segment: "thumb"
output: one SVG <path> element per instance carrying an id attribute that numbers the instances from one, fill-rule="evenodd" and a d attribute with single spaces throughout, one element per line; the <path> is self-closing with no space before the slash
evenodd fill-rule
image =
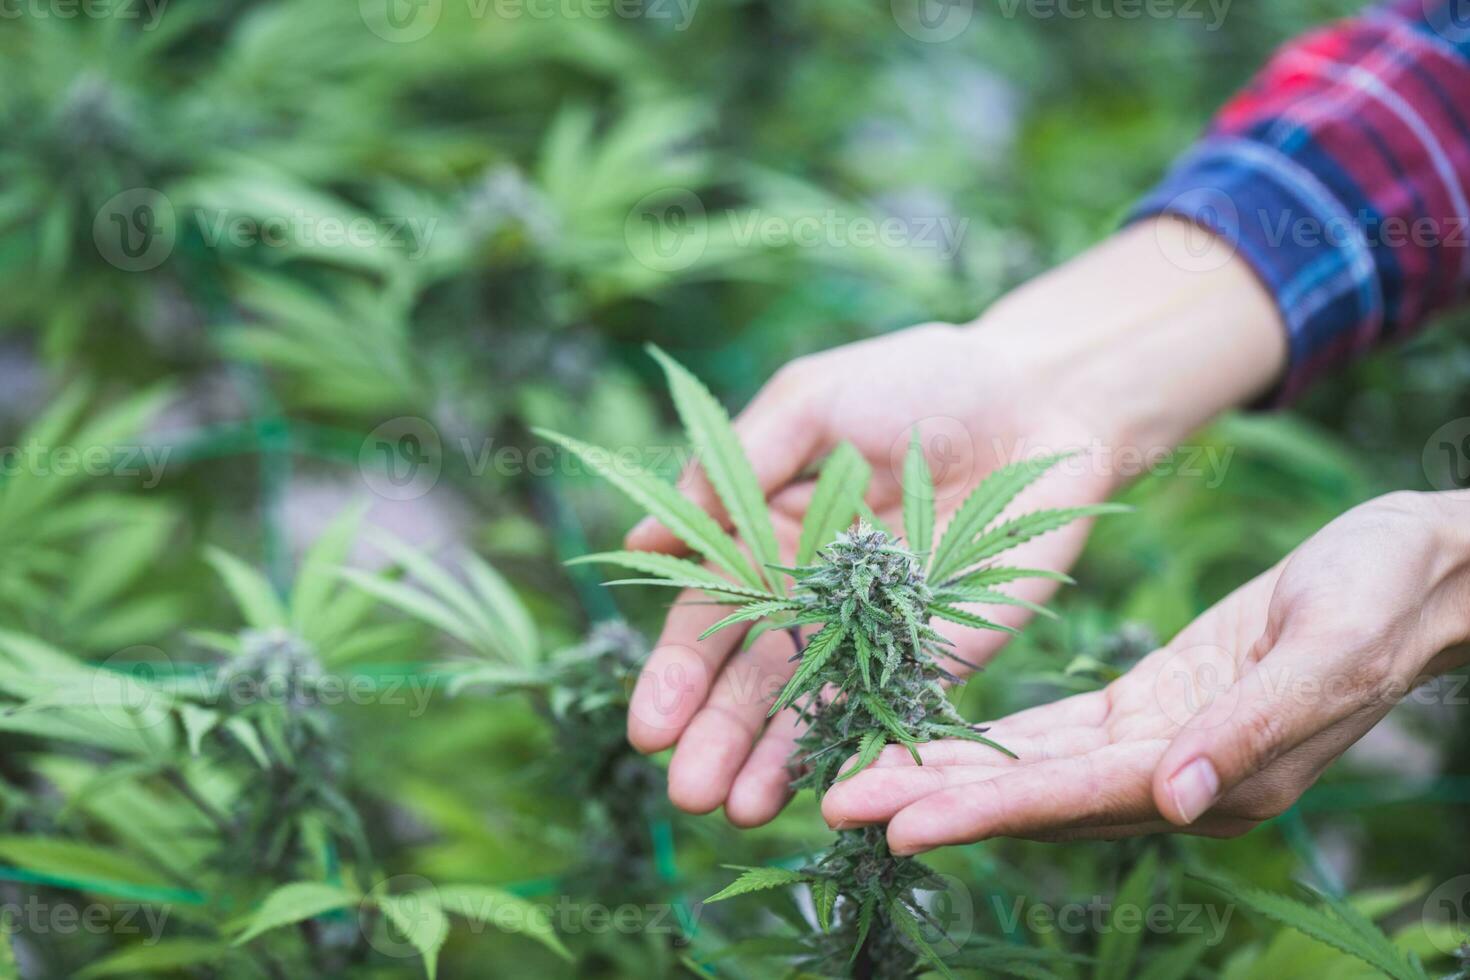
<path id="1" fill-rule="evenodd" d="M 1307 648 L 1278 644 L 1258 659 L 1248 657 L 1237 667 L 1234 655 L 1220 650 L 1220 656 L 1193 660 L 1189 669 L 1197 673 L 1191 697 L 1197 697 L 1201 689 L 1199 673 L 1203 664 L 1217 688 L 1205 691 L 1206 702 L 1185 724 L 1169 745 L 1153 773 L 1153 797 L 1158 810 L 1169 822 L 1183 826 L 1196 821 L 1236 786 L 1338 719 L 1323 697 L 1312 696 L 1322 686 L 1302 683 L 1320 668 Z M 1177 697 L 1162 680 L 1156 693 L 1165 711 L 1171 714 L 1192 703 L 1188 698 L 1165 705 L 1163 700 Z M 1228 658 L 1232 675 L 1219 684 L 1221 662 Z"/>
<path id="2" fill-rule="evenodd" d="M 805 386 L 778 375 L 762 389 L 734 424 L 735 433 L 751 465 L 762 493 L 768 498 L 802 472 L 825 445 L 825 435 L 812 408 L 814 402 Z M 646 517 L 626 535 L 625 544 L 630 549 L 678 554 L 687 550 L 683 542 L 654 518 Z M 695 459 L 687 465 L 678 482 L 681 492 L 728 527 L 727 516 L 716 492 Z"/>

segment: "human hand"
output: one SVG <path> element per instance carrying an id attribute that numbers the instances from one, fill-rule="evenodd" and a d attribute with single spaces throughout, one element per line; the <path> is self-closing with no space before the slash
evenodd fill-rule
<path id="1" fill-rule="evenodd" d="M 1023 494 L 1016 511 L 1100 503 L 1134 472 L 1118 465 L 1117 449 L 1132 448 L 1138 460 L 1153 458 L 1211 415 L 1258 393 L 1278 368 L 1285 350 L 1272 305 L 1245 267 L 1226 266 L 1205 279 L 1186 276 L 1159 251 L 1160 238 L 1187 231 L 1167 221 L 1139 227 L 1005 299 L 973 327 L 930 324 L 801 359 L 776 374 L 734 423 L 770 507 L 784 558 L 790 561 L 814 483 L 804 477 L 810 466 L 841 441 L 851 442 L 874 469 L 866 501 L 891 527 L 900 527 L 902 460 L 916 425 L 936 478 L 935 499 L 939 527 L 983 478 L 1002 464 L 1048 452 L 1078 451 Z M 627 730 L 633 746 L 647 753 L 678 745 L 669 767 L 669 797 L 682 809 L 701 814 L 723 805 L 731 822 L 750 827 L 773 819 L 789 796 L 787 760 L 798 732 L 794 711 L 765 722 L 768 708 L 794 669 L 791 640 L 779 632 L 763 634 L 742 650 L 745 630 L 730 627 L 702 641 L 699 634 L 727 613 L 689 592 L 675 604 L 631 700 Z M 1080 523 L 1030 542 L 1012 554 L 1017 565 L 1059 571 L 1069 568 L 1084 545 L 1088 525 Z M 995 654 L 1005 634 L 947 627 L 957 658 L 979 664 Z M 629 548 L 678 553 L 680 541 L 654 522 L 643 522 L 628 535 Z M 680 481 L 685 493 L 711 513 L 722 514 L 716 495 L 697 468 Z M 1056 583 L 1036 578 L 1014 589 L 1019 598 L 1043 603 Z M 1025 621 L 1024 608 L 986 610 L 986 616 L 1014 628 Z M 1199 307 L 1229 311 L 1230 323 L 1212 324 Z"/>
<path id="2" fill-rule="evenodd" d="M 1398 493 L 1361 505 L 1327 526 L 1276 567 L 1244 586 L 1106 688 L 1018 713 L 994 724 L 988 735 L 1020 756 L 1015 761 L 977 743 L 937 742 L 920 748 L 925 765 L 916 767 L 906 751 L 891 746 L 868 771 L 833 787 L 823 800 L 823 814 L 834 827 L 887 822 L 890 847 L 903 854 L 999 836 L 1047 840 L 1107 839 L 1179 829 L 1206 836 L 1233 836 L 1287 810 L 1327 767 L 1420 682 L 1470 660 L 1470 494 Z"/>

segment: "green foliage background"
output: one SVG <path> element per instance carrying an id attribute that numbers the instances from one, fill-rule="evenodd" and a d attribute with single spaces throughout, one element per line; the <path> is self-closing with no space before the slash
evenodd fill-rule
<path id="1" fill-rule="evenodd" d="M 894 3 L 743 0 L 643 4 L 639 17 L 592 16 L 606 6 L 437 3 L 429 32 L 406 41 L 380 3 L 177 1 L 67 19 L 42 3 L 0 25 L 0 445 L 55 451 L 104 445 L 163 454 L 158 473 L 63 477 L 57 465 L 10 465 L 0 480 L 0 648 L 11 676 L 38 669 L 37 640 L 68 663 L 208 666 L 216 642 L 255 622 L 209 568 L 224 548 L 288 596 L 306 568 L 306 548 L 338 513 L 354 508 L 429 553 L 475 550 L 505 572 L 551 647 L 573 645 L 592 623 L 620 612 L 645 629 L 657 628 L 657 598 L 610 594 L 562 558 L 615 544 L 633 513 L 572 470 L 532 476 L 537 425 L 623 448 L 677 442 L 644 342 L 657 342 L 737 408 L 788 358 L 926 320 L 969 320 L 1009 288 L 1100 239 L 1276 44 L 1356 3 L 1235 0 L 1216 30 L 1209 18 L 1009 17 L 985 1 L 956 39 L 926 44 L 900 29 Z M 158 853 L 174 815 L 197 809 L 170 788 L 181 777 L 264 819 L 282 806 L 233 742 L 212 743 L 208 773 L 6 716 L 0 818 L 4 901 L 114 901 L 74 882 L 115 878 L 207 896 L 209 913 L 177 915 L 166 934 L 207 949 L 278 886 L 294 880 L 476 882 L 588 903 L 685 902 L 711 893 L 726 864 L 799 860 L 827 834 L 802 803 L 767 830 L 736 835 L 711 819 L 650 815 L 655 883 L 585 875 L 591 815 L 558 785 L 557 733 L 526 699 L 451 697 L 438 686 L 422 711 L 383 698 L 331 710 L 332 770 L 372 861 L 296 842 L 289 868 L 244 861 L 238 843 L 196 826 L 199 871 Z M 1461 315 L 1321 386 L 1288 415 L 1231 417 L 1198 440 L 1231 460 L 1223 481 L 1155 475 L 1126 495 L 1149 518 L 1100 526 L 1057 624 L 1037 624 L 962 699 L 968 717 L 984 718 L 1102 680 L 1348 506 L 1391 488 L 1428 488 L 1421 450 L 1439 425 L 1470 414 L 1470 349 Z M 1275 891 L 1303 874 L 1329 890 L 1401 889 L 1362 900 L 1427 959 L 1418 907 L 1427 888 L 1470 866 L 1467 711 L 1440 705 L 1394 713 L 1395 741 L 1345 759 L 1293 814 L 1237 842 L 1166 841 L 1160 895 L 1207 894 L 1178 869 L 1211 865 Z M 768 976 L 769 964 L 718 955 L 728 938 L 770 932 L 769 916 L 728 903 L 703 915 L 692 947 L 652 934 L 565 935 L 572 962 L 512 931 L 453 929 L 441 958 L 442 975 Z M 1054 903 L 1115 893 L 1141 846 L 996 844 L 954 851 L 940 862 L 976 896 L 976 931 L 1003 937 L 994 896 Z M 329 936 L 354 924 L 328 917 L 287 940 L 143 973 L 418 975 L 418 961 Z M 1329 947 L 1246 916 L 1178 976 L 1353 975 Z M 740 229 L 819 215 L 846 222 L 894 215 L 968 222 L 952 256 L 931 248 L 742 241 Z M 330 670 L 431 677 L 444 644 L 387 609 L 364 609 L 364 639 L 330 656 Z M 127 937 L 27 934 L 14 938 L 22 976 L 64 976 L 131 946 Z M 374 452 L 405 426 L 438 442 L 424 451 L 442 473 L 429 493 L 391 501 Z M 1096 935 L 1027 934 L 1006 940 L 1100 957 L 1103 973 L 1161 962 L 1184 938 L 1147 934 L 1141 952 Z M 173 234 L 161 262 L 142 272 L 120 267 L 113 221 L 142 199 Z M 305 216 L 309 230 L 365 218 L 381 231 L 353 244 L 291 231 L 267 243 L 217 238 L 219 228 Z M 694 234 L 696 253 L 651 251 L 650 231 Z M 46 694 L 18 681 L 2 691 L 12 707 Z M 333 838 L 312 809 L 292 815 Z"/>

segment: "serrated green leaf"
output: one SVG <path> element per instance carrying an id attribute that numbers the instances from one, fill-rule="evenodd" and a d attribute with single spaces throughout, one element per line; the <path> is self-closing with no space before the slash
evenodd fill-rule
<path id="1" fill-rule="evenodd" d="M 811 884 L 812 895 L 819 926 L 822 932 L 830 932 L 832 916 L 838 895 L 838 885 L 836 879 L 823 877 L 813 880 Z"/>
<path id="2" fill-rule="evenodd" d="M 641 470 L 610 465 L 606 452 L 594 446 L 548 430 L 535 429 L 536 434 L 573 452 L 593 471 L 611 483 L 660 522 L 674 535 L 751 589 L 765 590 L 761 575 L 749 563 L 734 542 L 711 516 L 681 494 L 675 487 L 654 475 Z"/>
<path id="3" fill-rule="evenodd" d="M 887 743 L 886 733 L 882 731 L 869 731 L 863 735 L 855 761 L 848 770 L 844 772 L 835 779 L 833 783 L 845 781 L 857 775 L 869 766 L 878 756 Z"/>
<path id="4" fill-rule="evenodd" d="M 354 906 L 359 900 L 355 894 L 337 886 L 316 882 L 296 882 L 279 887 L 269 895 L 246 921 L 241 934 L 234 941 L 234 946 L 240 946 L 271 930 L 314 918 L 325 913 Z"/>
<path id="5" fill-rule="evenodd" d="M 790 600 L 755 601 L 717 622 L 703 632 L 698 639 L 703 640 L 726 627 L 742 622 L 764 618 L 780 612 L 799 609 L 801 605 Z"/>
<path id="6" fill-rule="evenodd" d="M 812 561 L 818 550 L 851 525 L 858 514 L 871 476 L 871 468 L 861 454 L 848 442 L 842 441 L 832 452 L 824 463 L 803 520 L 795 564 L 803 567 Z"/>
<path id="7" fill-rule="evenodd" d="M 1029 569 L 1001 566 L 981 569 L 953 582 L 952 586 L 958 588 L 981 588 L 1009 583 L 1014 581 L 1032 578 L 1046 579 L 1074 585 L 1075 580 L 1067 574 L 1049 570 Z"/>
<path id="8" fill-rule="evenodd" d="M 1138 910 L 1148 908 L 1158 872 L 1158 851 L 1150 848 L 1120 886 L 1113 904 L 1108 928 L 1099 939 L 1097 956 L 1098 962 L 1094 972 L 1095 980 L 1127 980 L 1136 973 L 1135 966 L 1142 939 L 1140 930 L 1120 927 L 1120 916 L 1126 913 L 1131 915 Z"/>
<path id="9" fill-rule="evenodd" d="M 869 935 L 876 912 L 878 896 L 871 891 L 863 895 L 859 906 L 858 929 L 853 949 L 849 958 L 849 965 L 855 962 Z"/>
<path id="10" fill-rule="evenodd" d="M 1301 901 L 1217 876 L 1198 874 L 1190 874 L 1195 878 L 1223 892 L 1243 906 L 1364 962 L 1395 980 L 1428 980 L 1422 966 L 1413 961 L 1373 924 L 1345 919 L 1339 907 L 1318 908 Z"/>
<path id="11" fill-rule="evenodd" d="M 76 880 L 85 891 L 87 885 L 101 883 L 120 883 L 151 887 L 163 887 L 173 884 L 170 879 L 149 865 L 122 851 L 81 841 L 45 837 L 38 835 L 8 835 L 0 838 L 0 859 L 27 870 L 50 876 Z"/>
<path id="12" fill-rule="evenodd" d="M 690 372 L 652 344 L 646 348 L 662 367 L 668 379 L 675 407 L 699 455 L 699 463 L 722 502 L 734 528 L 750 550 L 759 576 L 767 577 L 766 566 L 779 561 L 776 538 L 765 496 L 725 410 L 703 384 Z M 784 580 L 772 574 L 769 581 L 778 594 L 785 594 Z"/>
<path id="13" fill-rule="evenodd" d="M 977 730 L 956 725 L 935 724 L 930 726 L 934 732 L 954 738 L 970 741 L 993 748 L 1013 759 L 1017 759 L 1020 757 L 1001 744 L 987 737 Z"/>
<path id="14" fill-rule="evenodd" d="M 373 902 L 390 922 L 423 958 L 429 980 L 436 980 L 438 954 L 448 937 L 449 923 L 439 902 L 427 897 L 426 893 L 374 894 Z"/>
<path id="15" fill-rule="evenodd" d="M 505 646 L 518 661 L 529 666 L 541 660 L 540 639 L 532 616 L 507 579 L 488 563 L 472 554 L 466 563 L 465 567 L 471 586 L 489 611 L 493 620 L 502 632 Z"/>
<path id="16" fill-rule="evenodd" d="M 964 549 L 1026 488 L 1064 457 L 1058 454 L 1031 460 L 1025 460 L 1002 467 L 991 473 L 974 489 L 957 510 L 938 545 L 929 568 L 931 579 L 941 581 L 970 564 L 959 560 Z"/>
<path id="17" fill-rule="evenodd" d="M 768 598 L 770 594 L 738 586 L 730 586 L 719 588 L 701 585 L 693 582 L 670 579 L 653 578 L 610 579 L 601 584 L 608 587 L 636 585 L 674 588 L 686 590 L 696 590 L 704 592 L 707 598 L 720 604 L 740 604 L 751 600 Z"/>
<path id="18" fill-rule="evenodd" d="M 160 940 L 132 945 L 101 957 L 74 974 L 75 980 L 95 980 L 99 978 L 130 974 L 154 975 L 207 964 L 217 965 L 233 952 L 228 944 L 212 940 L 179 938 Z"/>
<path id="19" fill-rule="evenodd" d="M 591 554 L 569 560 L 564 564 L 575 565 L 590 563 L 611 564 L 668 579 L 672 583 L 682 587 L 727 594 L 747 595 L 753 598 L 777 598 L 774 594 L 762 588 L 758 589 L 736 583 L 706 567 L 688 560 L 653 552 L 617 551 Z"/>
<path id="20" fill-rule="evenodd" d="M 1019 631 L 1014 628 L 997 623 L 972 613 L 941 603 L 933 603 L 930 608 L 930 612 L 935 616 L 958 624 L 980 629 L 992 630 L 1016 635 Z"/>
<path id="21" fill-rule="evenodd" d="M 463 634 L 474 638 L 471 645 L 486 652 L 497 654 L 506 659 L 517 659 L 515 653 L 503 645 L 504 631 L 491 622 L 486 606 L 440 565 L 426 555 L 389 534 L 379 533 L 371 536 L 373 543 L 422 588 L 410 589 L 400 583 L 380 578 L 378 581 L 414 592 L 426 600 L 447 611 L 458 624 Z M 361 585 L 361 574 L 349 569 L 346 576 Z M 387 595 L 386 589 L 378 594 Z"/>
<path id="22" fill-rule="evenodd" d="M 271 769 L 271 761 L 262 743 L 258 732 L 248 719 L 241 717 L 228 718 L 224 723 L 224 728 L 230 732 L 258 765 L 264 770 Z"/>
<path id="23" fill-rule="evenodd" d="M 188 703 L 184 703 L 179 706 L 179 716 L 185 732 L 186 740 L 191 755 L 197 756 L 200 752 L 203 738 L 221 721 L 220 713 Z"/>
<path id="24" fill-rule="evenodd" d="M 1192 941 L 1178 944 L 1167 949 L 1154 956 L 1141 971 L 1136 973 L 1136 980 L 1186 980 L 1192 974 L 1208 948 L 1208 938 L 1201 937 Z"/>
<path id="25" fill-rule="evenodd" d="M 923 765 L 922 760 L 915 747 L 920 741 L 904 725 L 902 721 L 889 705 L 878 694 L 862 693 L 859 698 L 872 716 L 878 720 L 893 737 L 907 748 L 917 765 Z"/>
<path id="26" fill-rule="evenodd" d="M 300 570 L 293 585 L 290 600 L 290 615 L 293 628 L 302 635 L 306 635 L 311 624 L 315 623 L 326 608 L 333 591 L 339 584 L 338 569 L 345 561 L 366 508 L 362 504 L 346 508 L 329 524 L 303 558 Z"/>
<path id="27" fill-rule="evenodd" d="M 805 691 L 806 687 L 838 649 L 846 632 L 837 623 L 829 623 L 816 633 L 807 643 L 802 653 L 797 671 L 786 685 L 769 711 L 769 715 L 773 715 L 788 705 Z"/>
<path id="28" fill-rule="evenodd" d="M 862 682 L 865 690 L 872 690 L 872 665 L 878 658 L 879 654 L 873 647 L 864 629 L 860 627 L 852 631 L 857 662 Z"/>
<path id="29" fill-rule="evenodd" d="M 896 897 L 889 900 L 888 905 L 889 917 L 899 931 L 908 938 L 924 961 L 948 980 L 957 980 L 950 968 L 929 943 L 924 935 L 921 921 Z"/>
<path id="30" fill-rule="evenodd" d="M 935 591 L 933 595 L 934 600 L 948 605 L 959 603 L 970 603 L 982 605 L 999 605 L 1023 608 L 1036 615 L 1055 620 L 1059 615 L 1043 605 L 991 589 L 963 587 L 956 586 Z"/>
<path id="31" fill-rule="evenodd" d="M 1093 505 L 1039 511 L 1024 515 L 998 525 L 976 538 L 973 543 L 956 549 L 951 559 L 956 570 L 962 570 L 1040 536 L 1082 519 L 1104 515 L 1129 512 L 1132 508 L 1124 504 L 1105 503 Z"/>
<path id="32" fill-rule="evenodd" d="M 809 881 L 811 877 L 803 872 L 771 867 L 748 867 L 727 865 L 730 869 L 743 871 L 742 875 L 734 882 L 714 895 L 706 899 L 707 904 L 754 892 L 787 886 Z"/>
<path id="33" fill-rule="evenodd" d="M 204 557 L 220 576 L 248 625 L 256 629 L 285 628 L 288 624 L 286 609 L 272 586 L 264 576 L 234 556 L 218 548 L 211 547 L 206 549 Z"/>
<path id="34" fill-rule="evenodd" d="M 903 518 L 906 538 L 909 549 L 920 556 L 926 568 L 932 558 L 933 534 L 935 519 L 935 497 L 932 475 L 924 453 L 918 426 L 913 431 L 910 446 L 905 459 L 902 484 L 903 500 Z"/>
<path id="35" fill-rule="evenodd" d="M 452 915 L 496 926 L 503 931 L 523 935 L 538 942 L 568 962 L 574 958 L 550 925 L 551 920 L 543 907 L 504 890 L 488 886 L 472 885 L 444 885 L 420 894 L 433 897 L 444 910 Z"/>
<path id="36" fill-rule="evenodd" d="M 467 620 L 440 600 L 403 583 L 357 569 L 346 568 L 340 570 L 341 576 L 356 587 L 409 615 L 459 640 L 471 648 L 482 650 L 482 634 L 476 623 Z"/>

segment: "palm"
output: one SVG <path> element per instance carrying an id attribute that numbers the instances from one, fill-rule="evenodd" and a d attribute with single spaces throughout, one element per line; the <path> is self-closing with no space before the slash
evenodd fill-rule
<path id="1" fill-rule="evenodd" d="M 1226 725 L 1237 715 L 1265 647 L 1269 619 L 1283 572 L 1280 566 L 1242 587 L 1105 689 L 1030 709 L 996 722 L 989 734 L 1020 756 L 1014 760 L 974 743 L 936 742 L 920 750 L 925 766 L 914 766 L 907 753 L 887 750 L 869 771 L 835 787 L 823 801 L 824 812 L 833 824 L 889 823 L 889 840 L 898 850 L 916 850 L 1002 835 L 1044 840 L 1109 839 L 1179 829 L 1161 816 L 1155 793 L 1156 774 L 1174 740 L 1184 732 Z M 1364 709 L 1325 713 L 1316 736 L 1302 740 L 1236 786 L 1188 830 L 1205 836 L 1232 836 L 1284 811 L 1333 759 L 1375 724 L 1391 705 L 1369 703 Z"/>
<path id="2" fill-rule="evenodd" d="M 846 440 L 868 460 L 873 472 L 866 502 L 890 528 L 902 528 L 902 461 L 916 426 L 935 478 L 936 520 L 941 528 L 984 477 L 1006 463 L 1044 453 L 1090 448 L 1096 443 L 1087 429 L 1054 403 L 1044 408 L 1018 385 L 999 359 L 983 358 L 980 372 L 973 342 L 951 327 L 924 327 L 825 353 L 773 379 L 736 423 L 769 502 L 784 560 L 792 560 L 814 484 L 802 476 L 812 462 Z M 727 610 L 693 603 L 675 605 L 635 695 L 629 717 L 629 737 L 641 750 L 656 751 L 678 743 L 669 774 L 671 798 L 684 809 L 705 813 L 723 804 L 731 821 L 748 826 L 770 820 L 789 796 L 787 760 L 797 733 L 796 717 L 788 710 L 766 724 L 766 710 L 795 668 L 791 640 L 782 633 L 764 634 L 740 650 L 742 633 L 730 628 L 701 641 L 698 636 Z M 1016 501 L 1016 511 L 1099 503 L 1113 487 L 1112 475 L 1087 453 L 1047 474 Z M 1062 571 L 1072 566 L 1085 541 L 1086 524 L 1076 524 L 1018 547 L 1009 556 L 1018 565 Z M 945 625 L 959 661 L 982 664 L 997 652 L 1006 634 Z M 680 545 L 664 531 L 645 526 L 630 535 L 630 546 L 674 552 Z M 719 514 L 718 499 L 695 471 L 685 486 L 690 497 Z M 1016 596 L 1038 602 L 1048 598 L 1056 583 L 1038 579 L 1017 586 Z M 1029 615 L 1021 608 L 1004 607 L 986 616 L 1019 627 Z"/>

